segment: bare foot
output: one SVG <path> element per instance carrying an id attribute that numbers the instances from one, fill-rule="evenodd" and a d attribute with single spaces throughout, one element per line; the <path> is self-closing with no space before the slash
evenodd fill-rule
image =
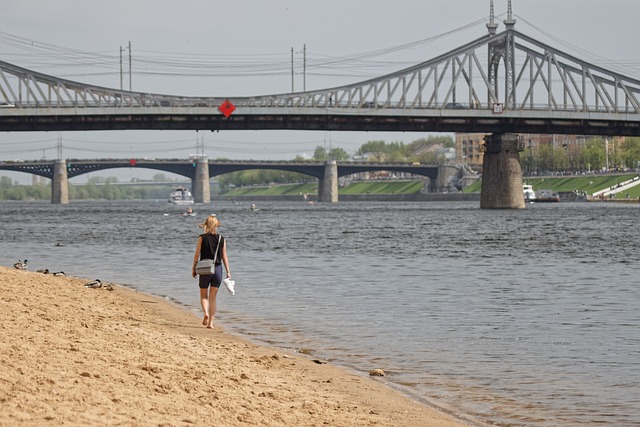
<path id="1" fill-rule="evenodd" d="M 205 314 L 203 320 L 202 324 L 205 325 L 207 325 L 209 320 L 209 316 Z"/>
<path id="2" fill-rule="evenodd" d="M 207 325 L 208 330 L 209 329 L 213 329 L 213 325 Z"/>

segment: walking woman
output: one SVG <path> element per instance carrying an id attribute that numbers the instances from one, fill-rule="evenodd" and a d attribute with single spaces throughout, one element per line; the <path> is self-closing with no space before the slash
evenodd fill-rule
<path id="1" fill-rule="evenodd" d="M 220 224 L 215 215 L 209 215 L 200 227 L 204 229 L 204 233 L 199 236 L 193 260 L 192 269 L 192 277 L 197 277 L 196 266 L 199 259 L 213 259 L 215 267 L 215 274 L 200 275 L 199 279 L 200 297 L 202 309 L 204 313 L 203 325 L 209 328 L 213 328 L 213 323 L 216 310 L 216 300 L 218 291 L 222 281 L 222 263 L 226 271 L 226 277 L 231 278 L 227 254 L 227 250 L 226 239 L 216 232 Z"/>

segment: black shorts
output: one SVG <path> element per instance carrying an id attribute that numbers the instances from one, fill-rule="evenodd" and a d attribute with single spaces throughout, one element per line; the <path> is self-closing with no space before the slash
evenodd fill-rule
<path id="1" fill-rule="evenodd" d="M 219 288 L 222 282 L 222 264 L 215 264 L 215 274 L 199 275 L 199 287 L 204 290 L 210 286 L 212 287 Z"/>

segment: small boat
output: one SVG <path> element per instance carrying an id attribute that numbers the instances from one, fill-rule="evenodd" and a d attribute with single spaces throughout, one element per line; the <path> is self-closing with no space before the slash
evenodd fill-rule
<path id="1" fill-rule="evenodd" d="M 194 199 L 189 189 L 185 187 L 180 186 L 173 189 L 171 193 L 168 201 L 173 204 L 180 205 L 186 205 L 194 203 Z"/>
<path id="2" fill-rule="evenodd" d="M 535 201 L 538 202 L 560 202 L 560 197 L 558 193 L 554 191 L 547 189 L 542 189 L 537 192 L 536 193 L 536 197 Z"/>
<path id="3" fill-rule="evenodd" d="M 524 184 L 523 187 L 523 193 L 525 201 L 526 202 L 532 202 L 536 201 L 536 194 L 533 189 L 533 186 L 529 184 Z"/>

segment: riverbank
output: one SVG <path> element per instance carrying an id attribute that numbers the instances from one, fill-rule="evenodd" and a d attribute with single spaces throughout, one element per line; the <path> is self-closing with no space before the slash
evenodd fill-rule
<path id="1" fill-rule="evenodd" d="M 71 426 L 110 425 L 163 426 L 209 425 L 230 426 L 310 426 L 314 425 L 351 426 L 355 425 L 457 427 L 468 425 L 409 399 L 376 380 L 355 375 L 336 367 L 295 354 L 255 345 L 225 333 L 218 327 L 212 330 L 203 327 L 200 319 L 190 312 L 161 299 L 113 284 L 113 290 L 85 288 L 86 279 L 50 275 L 0 267 L 0 322 L 3 338 L 0 342 L 0 426 L 67 425 Z"/>

